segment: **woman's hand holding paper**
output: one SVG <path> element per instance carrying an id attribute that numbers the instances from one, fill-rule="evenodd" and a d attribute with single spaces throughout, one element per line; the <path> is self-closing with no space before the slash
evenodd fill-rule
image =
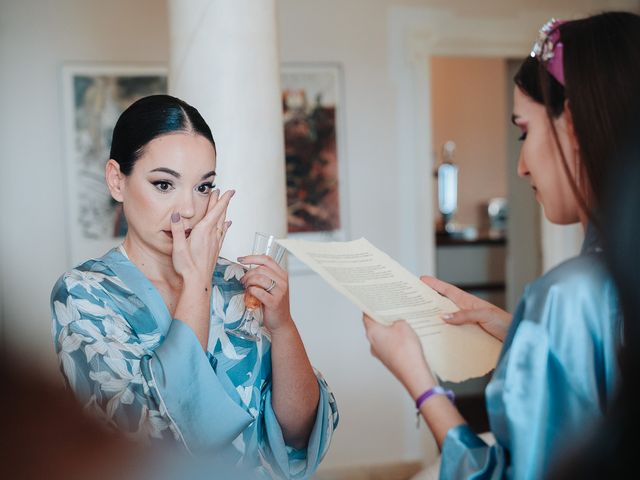
<path id="1" fill-rule="evenodd" d="M 371 345 L 371 353 L 383 363 L 404 386 L 414 398 L 426 390 L 436 385 L 436 382 L 425 359 L 421 343 L 413 328 L 405 320 L 399 320 L 388 326 L 375 321 L 365 314 L 362 315 L 367 337 Z"/>
<path id="2" fill-rule="evenodd" d="M 486 331 L 500 341 L 504 341 L 512 319 L 512 315 L 490 303 L 466 292 L 448 283 L 429 276 L 421 276 L 421 281 L 442 295 L 453 301 L 460 309 L 459 311 L 443 316 L 443 320 L 448 323 L 454 325 L 473 323 L 477 324 Z"/>

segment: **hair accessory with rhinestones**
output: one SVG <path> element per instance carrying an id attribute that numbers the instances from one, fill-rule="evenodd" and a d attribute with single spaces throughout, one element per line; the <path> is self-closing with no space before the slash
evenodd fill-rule
<path id="1" fill-rule="evenodd" d="M 532 49 L 530 55 L 545 65 L 547 70 L 561 85 L 565 86 L 564 70 L 563 65 L 563 44 L 561 41 L 559 27 L 565 22 L 553 18 L 543 25 L 539 32 L 539 36 Z"/>

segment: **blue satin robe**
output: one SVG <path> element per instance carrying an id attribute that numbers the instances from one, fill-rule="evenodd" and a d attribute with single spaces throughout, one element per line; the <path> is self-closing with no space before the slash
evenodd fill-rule
<path id="1" fill-rule="evenodd" d="M 306 450 L 296 450 L 286 445 L 271 402 L 272 376 L 269 338 L 263 334 L 259 342 L 246 341 L 225 333 L 225 327 L 233 327 L 238 324 L 244 309 L 244 290 L 239 280 L 244 273 L 241 266 L 220 258 L 212 279 L 211 321 L 208 349 L 204 351 L 192 329 L 179 320 L 172 318 L 158 290 L 126 256 L 121 246 L 94 260 L 90 260 L 66 273 L 56 283 L 51 296 L 54 344 L 65 379 L 87 410 L 114 427 L 136 438 L 164 440 L 181 444 L 191 453 L 225 459 L 224 464 L 234 464 L 272 478 L 308 478 L 313 474 L 328 448 L 332 434 L 338 423 L 338 413 L 334 397 L 321 375 L 316 372 L 320 389 L 320 398 L 314 427 Z"/>
<path id="2" fill-rule="evenodd" d="M 488 446 L 465 425 L 455 427 L 447 433 L 442 449 L 440 476 L 442 480 L 463 479 L 543 479 L 551 462 L 601 418 L 614 392 L 618 371 L 616 352 L 621 340 L 621 320 L 614 283 L 603 265 L 595 232 L 589 227 L 581 255 L 565 262 L 527 286 L 515 314 L 493 377 L 486 389 L 486 403 L 491 429 L 496 439 L 496 445 Z"/>

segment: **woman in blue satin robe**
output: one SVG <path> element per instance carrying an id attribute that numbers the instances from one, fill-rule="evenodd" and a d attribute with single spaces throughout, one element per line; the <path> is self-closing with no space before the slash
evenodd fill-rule
<path id="1" fill-rule="evenodd" d="M 497 442 L 489 446 L 466 425 L 465 421 L 432 376 L 416 336 L 406 322 L 399 321 L 386 328 L 365 316 L 365 325 L 373 353 L 391 370 L 412 396 L 441 449 L 440 479 L 535 479 L 545 477 L 550 464 L 601 419 L 613 397 L 619 374 L 617 352 L 621 342 L 621 321 L 615 286 L 603 263 L 597 227 L 602 219 L 598 217 L 608 173 L 624 139 L 634 110 L 640 99 L 636 86 L 640 83 L 640 17 L 631 13 L 610 12 L 580 20 L 561 22 L 553 20 L 544 26 L 530 56 L 523 63 L 515 78 L 513 122 L 522 130 L 522 146 L 518 168 L 519 175 L 529 181 L 548 219 L 556 225 L 581 222 L 587 232 L 581 254 L 556 267 L 527 287 L 513 317 L 494 306 L 437 279 L 425 276 L 422 281 L 454 301 L 462 310 L 443 319 L 452 324 L 474 322 L 505 343 L 492 379 L 486 389 L 486 404 L 491 430 Z"/>
<path id="2" fill-rule="evenodd" d="M 178 99 L 164 95 L 141 98 L 122 114 L 114 130 L 111 158 L 107 164 L 107 183 L 114 198 L 123 204 L 129 228 L 123 244 L 97 259 L 89 260 L 62 275 L 52 291 L 53 339 L 64 377 L 87 411 L 134 438 L 180 445 L 190 453 L 220 459 L 225 466 L 236 465 L 244 472 L 249 469 L 269 478 L 308 478 L 313 474 L 328 448 L 339 418 L 334 398 L 322 376 L 312 369 L 289 311 L 286 272 L 264 255 L 248 257 L 246 263 L 260 265 L 248 274 L 242 265 L 218 257 L 227 228 L 226 209 L 233 192 L 219 196 L 212 183 L 215 173 L 215 144 L 208 127 L 196 109 Z M 264 325 L 257 342 L 226 334 L 238 324 L 244 311 L 245 289 L 262 301 Z"/>

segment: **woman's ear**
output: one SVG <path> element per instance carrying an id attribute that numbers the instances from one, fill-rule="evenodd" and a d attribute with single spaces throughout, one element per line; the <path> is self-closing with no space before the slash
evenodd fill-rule
<path id="1" fill-rule="evenodd" d="M 120 165 L 115 160 L 111 159 L 107 162 L 105 169 L 105 176 L 107 184 L 113 199 L 119 202 L 123 202 L 123 196 L 125 175 L 120 170 Z"/>

